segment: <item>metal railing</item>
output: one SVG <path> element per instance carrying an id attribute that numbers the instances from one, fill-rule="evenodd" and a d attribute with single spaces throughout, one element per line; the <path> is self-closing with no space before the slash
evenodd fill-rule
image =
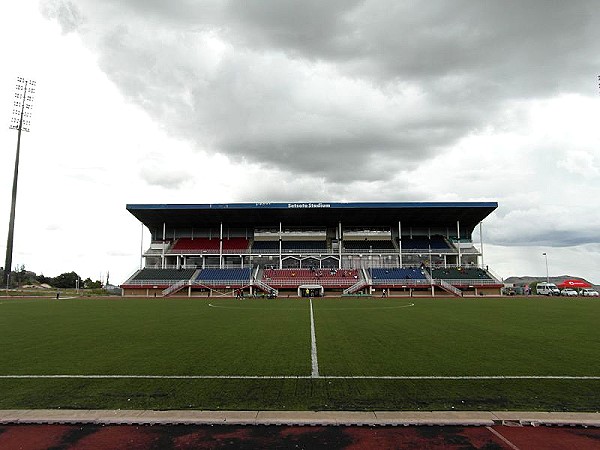
<path id="1" fill-rule="evenodd" d="M 352 278 L 320 278 L 314 277 L 310 278 L 298 277 L 292 277 L 288 278 L 276 278 L 267 279 L 263 280 L 271 286 L 282 287 L 298 286 L 305 284 L 317 284 L 326 287 L 337 287 L 350 286 L 356 282 L 356 279 Z"/>
<path id="2" fill-rule="evenodd" d="M 229 279 L 225 280 L 207 279 L 199 279 L 193 280 L 190 284 L 193 286 L 216 286 L 220 287 L 237 286 L 245 286 L 251 284 L 251 281 L 248 279 Z"/>
<path id="3" fill-rule="evenodd" d="M 353 285 L 343 290 L 343 294 L 350 294 L 355 292 L 368 286 L 369 286 L 369 283 L 365 280 L 359 280 Z"/>
<path id="4" fill-rule="evenodd" d="M 496 273 L 487 267 L 485 269 L 488 274 L 493 278 L 497 280 L 499 281 L 497 282 L 502 282 L 503 278 L 501 277 Z"/>
<path id="5" fill-rule="evenodd" d="M 166 296 L 174 292 L 187 285 L 188 285 L 189 281 L 190 280 L 182 280 L 168 287 L 162 291 L 162 296 Z"/>
<path id="6" fill-rule="evenodd" d="M 221 266 L 218 264 L 207 264 L 203 267 L 199 264 L 192 264 L 180 265 L 166 264 L 164 267 L 159 264 L 155 264 L 151 265 L 147 265 L 143 268 L 148 269 L 198 269 L 200 270 L 204 268 L 207 269 L 220 269 L 218 268 L 227 269 L 231 269 L 250 268 L 253 266 L 249 264 L 240 265 L 242 264 L 224 264 Z"/>
<path id="7" fill-rule="evenodd" d="M 224 249 L 221 251 L 218 249 L 165 249 L 165 256 L 190 255 L 214 256 L 225 255 L 251 255 L 255 256 L 262 255 L 280 255 L 279 249 Z M 308 248 L 298 248 L 294 249 L 281 249 L 281 255 L 339 255 L 339 249 L 321 248 L 314 249 Z M 365 248 L 363 249 L 342 249 L 342 255 L 361 255 L 365 256 L 372 255 L 399 255 L 398 249 L 385 249 Z M 431 249 L 431 255 L 458 255 L 458 249 L 454 248 L 447 248 L 443 249 Z M 412 249 L 402 248 L 402 254 L 428 256 L 430 253 L 428 249 Z M 466 249 L 461 249 L 460 253 L 463 255 L 475 255 L 480 254 L 480 251 L 473 247 Z M 147 250 L 144 254 L 146 256 L 159 256 L 163 253 L 160 251 L 156 252 Z"/>
<path id="8" fill-rule="evenodd" d="M 491 279 L 440 279 L 454 286 L 460 286 L 464 287 L 467 286 L 483 286 L 498 285 L 503 284 L 498 281 Z"/>
<path id="9" fill-rule="evenodd" d="M 153 286 L 170 286 L 179 282 L 183 280 L 177 279 L 172 279 L 168 280 L 130 280 L 122 285 L 131 286 L 150 287 Z M 188 282 L 187 279 L 182 281 Z"/>
<path id="10" fill-rule="evenodd" d="M 257 287 L 269 293 L 275 294 L 277 297 L 278 293 L 278 290 L 271 286 L 265 283 L 260 280 L 256 279 L 253 283 L 255 287 Z"/>
<path id="11" fill-rule="evenodd" d="M 154 256 L 159 256 L 161 255 L 163 251 L 162 249 L 150 248 L 151 249 L 147 249 L 144 253 L 145 255 Z"/>
<path id="12" fill-rule="evenodd" d="M 222 254 L 226 255 L 235 254 L 249 254 L 252 252 L 247 248 L 245 249 L 223 249 L 222 252 L 218 249 L 170 249 L 165 252 L 165 256 L 184 255 L 192 254 L 203 255 L 217 255 Z"/>
<path id="13" fill-rule="evenodd" d="M 462 296 L 462 291 L 452 285 L 448 283 L 444 280 L 438 279 L 440 280 L 434 280 L 434 284 L 438 285 L 446 290 L 451 292 L 458 296 Z"/>
<path id="14" fill-rule="evenodd" d="M 430 281 L 425 278 L 421 279 L 372 279 L 372 285 L 375 286 L 384 285 L 397 287 L 428 286 L 431 284 Z"/>

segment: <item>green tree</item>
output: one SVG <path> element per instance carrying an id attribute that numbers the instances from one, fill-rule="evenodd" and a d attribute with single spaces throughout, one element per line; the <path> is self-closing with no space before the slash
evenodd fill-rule
<path id="1" fill-rule="evenodd" d="M 24 265 L 20 265 L 22 266 L 17 266 L 13 276 L 17 284 L 17 285 L 30 284 L 35 281 L 37 275 L 33 272 L 26 270 Z"/>
<path id="2" fill-rule="evenodd" d="M 102 284 L 99 280 L 93 281 L 88 277 L 83 283 L 83 287 L 87 289 L 98 289 L 102 287 Z"/>
<path id="3" fill-rule="evenodd" d="M 47 284 L 51 285 L 53 280 L 51 277 L 47 277 L 42 274 L 36 276 L 36 281 L 41 284 Z"/>
<path id="4" fill-rule="evenodd" d="M 76 281 L 79 280 L 81 286 L 81 279 L 77 273 L 73 272 L 68 273 L 64 273 L 57 276 L 52 279 L 52 286 L 58 288 L 76 288 Z"/>

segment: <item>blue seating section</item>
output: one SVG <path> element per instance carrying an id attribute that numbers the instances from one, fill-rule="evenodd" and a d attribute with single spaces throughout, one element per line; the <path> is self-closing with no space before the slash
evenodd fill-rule
<path id="1" fill-rule="evenodd" d="M 231 281 L 235 281 L 250 280 L 251 272 L 251 268 L 232 268 L 223 269 L 213 268 L 209 268 L 205 269 L 202 269 L 196 278 L 197 281 L 225 281 L 223 282 Z"/>
<path id="2" fill-rule="evenodd" d="M 409 279 L 418 280 L 426 278 L 421 269 L 415 268 L 371 268 L 371 274 L 374 281 L 379 280 L 402 280 Z"/>

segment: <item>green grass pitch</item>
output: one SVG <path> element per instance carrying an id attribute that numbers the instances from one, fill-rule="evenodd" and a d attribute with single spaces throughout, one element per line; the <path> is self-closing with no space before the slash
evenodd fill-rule
<path id="1" fill-rule="evenodd" d="M 369 299 L 329 298 L 312 300 L 319 376 L 312 377 L 310 305 L 308 299 L 248 300 L 216 299 L 0 299 L 0 408 L 244 409 L 449 410 L 502 409 L 600 411 L 600 334 L 598 326 L 600 303 L 597 299 L 531 298 L 411 299 Z M 485 378 L 501 376 L 553 377 L 547 378 Z"/>

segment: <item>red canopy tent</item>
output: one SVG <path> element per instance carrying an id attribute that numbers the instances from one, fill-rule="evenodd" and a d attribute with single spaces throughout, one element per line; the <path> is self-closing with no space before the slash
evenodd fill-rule
<path id="1" fill-rule="evenodd" d="M 583 280 L 575 279 L 567 279 L 558 285 L 559 288 L 590 288 L 592 285 Z"/>

